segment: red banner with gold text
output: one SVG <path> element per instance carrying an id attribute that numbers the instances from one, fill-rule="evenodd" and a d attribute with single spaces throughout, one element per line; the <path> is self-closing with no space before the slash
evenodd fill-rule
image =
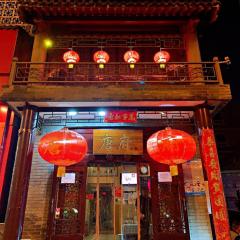
<path id="1" fill-rule="evenodd" d="M 230 235 L 230 231 L 227 211 L 221 176 L 219 163 L 216 145 L 214 135 L 213 129 L 202 129 L 202 142 L 201 140 L 202 147 L 202 154 L 206 171 L 207 173 L 209 189 L 214 224 L 216 236 L 216 240 L 231 240 Z"/>

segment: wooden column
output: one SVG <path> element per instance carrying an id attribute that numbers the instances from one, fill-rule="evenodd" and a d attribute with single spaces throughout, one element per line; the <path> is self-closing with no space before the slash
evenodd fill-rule
<path id="1" fill-rule="evenodd" d="M 16 157 L 12 182 L 10 195 L 9 199 L 4 231 L 3 240 L 19 240 L 21 237 L 23 229 L 23 226 L 27 197 L 31 167 L 33 151 L 33 129 L 36 123 L 37 114 L 32 106 L 27 105 L 23 111 L 21 125 L 19 130 L 18 143 L 16 154 Z"/>
<path id="2" fill-rule="evenodd" d="M 213 221 L 215 233 L 215 240 L 230 240 L 230 229 L 229 225 L 227 208 L 224 194 L 219 163 L 216 144 L 214 135 L 212 122 L 210 112 L 206 107 L 202 107 L 195 111 L 195 117 L 198 128 L 200 143 L 201 156 L 204 168 L 205 178 L 208 182 L 209 193 L 211 204 Z"/>
<path id="3" fill-rule="evenodd" d="M 199 22 L 198 20 L 189 20 L 186 24 L 186 25 L 182 27 L 184 34 L 185 38 L 186 50 L 186 55 L 187 59 L 185 59 L 189 62 L 201 62 L 201 56 L 198 39 L 197 32 L 197 30 L 196 29 Z"/>
<path id="4" fill-rule="evenodd" d="M 191 62 L 200 63 L 201 61 L 201 56 L 198 39 L 197 32 L 196 28 L 199 22 L 198 20 L 189 20 L 183 28 L 186 46 L 186 60 L 187 62 Z M 201 82 L 205 81 L 204 80 L 204 75 L 202 69 L 202 65 L 200 64 L 191 64 L 193 65 L 189 65 L 189 75 L 191 81 L 195 81 L 199 82 L 193 84 L 202 84 Z"/>
<path id="5" fill-rule="evenodd" d="M 44 40 L 46 37 L 46 35 L 42 33 L 37 33 L 36 35 L 35 33 L 34 40 L 33 49 L 32 53 L 31 62 L 45 62 L 46 60 L 46 56 L 47 52 L 45 47 L 44 44 Z"/>

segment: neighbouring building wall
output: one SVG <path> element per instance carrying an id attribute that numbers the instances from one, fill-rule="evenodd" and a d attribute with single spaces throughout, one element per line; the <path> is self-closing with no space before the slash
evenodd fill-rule
<path id="1" fill-rule="evenodd" d="M 227 204 L 228 210 L 233 211 L 240 211 L 240 171 L 238 170 L 234 170 L 230 171 L 223 171 L 222 173 L 222 177 L 224 188 L 225 195 Z"/>

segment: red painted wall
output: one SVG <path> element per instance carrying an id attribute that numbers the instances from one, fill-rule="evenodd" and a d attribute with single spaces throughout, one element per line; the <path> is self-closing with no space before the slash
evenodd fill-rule
<path id="1" fill-rule="evenodd" d="M 13 58 L 15 49 L 18 32 L 18 30 L 0 30 L 0 92 L 3 85 L 8 84 L 8 81 L 11 68 L 12 58 Z"/>
<path id="2" fill-rule="evenodd" d="M 6 167 L 8 154 L 9 152 L 10 142 L 12 134 L 12 126 L 14 117 L 14 113 L 12 111 L 10 118 L 7 119 L 8 110 L 8 109 L 6 106 L 2 105 L 0 105 L 0 198 L 1 200 L 1 196 Z"/>

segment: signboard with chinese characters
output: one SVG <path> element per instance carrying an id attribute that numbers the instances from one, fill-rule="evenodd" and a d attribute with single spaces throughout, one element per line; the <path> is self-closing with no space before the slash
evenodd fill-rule
<path id="1" fill-rule="evenodd" d="M 184 185 L 185 189 L 185 193 L 188 195 L 204 195 L 205 193 L 205 184 L 203 180 L 202 182 L 198 180 L 194 180 L 192 181 L 185 181 Z"/>
<path id="2" fill-rule="evenodd" d="M 74 184 L 75 182 L 75 173 L 65 173 L 65 176 L 61 177 L 61 183 L 64 184 Z"/>
<path id="3" fill-rule="evenodd" d="M 170 172 L 158 172 L 158 182 L 172 182 L 172 176 Z"/>
<path id="4" fill-rule="evenodd" d="M 98 155 L 103 155 L 107 154 L 116 155 L 142 155 L 143 153 L 143 134 L 141 130 L 130 130 L 110 129 L 94 129 L 93 132 L 93 154 Z"/>
<path id="5" fill-rule="evenodd" d="M 214 135 L 213 129 L 202 129 L 202 134 L 201 149 L 208 180 L 209 193 L 211 202 L 213 218 L 216 237 L 216 240 L 230 240 L 230 232 L 228 218 L 227 209 L 224 195 L 223 190 L 223 186 L 221 178 L 219 163 Z"/>
<path id="6" fill-rule="evenodd" d="M 124 111 L 120 110 L 122 111 L 108 111 L 105 116 L 104 118 L 104 122 L 115 123 L 119 122 L 128 123 L 133 123 L 137 122 L 137 112 L 135 111 Z"/>

